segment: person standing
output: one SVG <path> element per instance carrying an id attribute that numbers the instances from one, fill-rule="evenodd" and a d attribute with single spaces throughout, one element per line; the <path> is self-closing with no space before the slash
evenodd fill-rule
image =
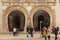
<path id="1" fill-rule="evenodd" d="M 30 28 L 31 37 L 33 37 L 33 28 Z"/>
<path id="2" fill-rule="evenodd" d="M 55 38 L 55 40 L 57 40 L 58 31 L 56 27 L 54 30 Z"/>
<path id="3" fill-rule="evenodd" d="M 26 28 L 27 36 L 28 38 L 29 32 L 29 27 Z"/>
<path id="4" fill-rule="evenodd" d="M 59 27 L 57 27 L 57 31 L 59 31 Z"/>
<path id="5" fill-rule="evenodd" d="M 45 38 L 45 40 L 47 40 L 47 36 L 46 38 L 47 34 L 47 28 L 44 26 L 42 30 L 43 30 L 43 35 Z"/>
<path id="6" fill-rule="evenodd" d="M 52 32 L 50 27 L 48 27 L 47 32 L 47 34 L 48 40 L 50 40 L 50 38 L 51 32 Z"/>
<path id="7" fill-rule="evenodd" d="M 13 29 L 13 36 L 16 36 L 16 31 L 17 31 L 15 27 Z"/>

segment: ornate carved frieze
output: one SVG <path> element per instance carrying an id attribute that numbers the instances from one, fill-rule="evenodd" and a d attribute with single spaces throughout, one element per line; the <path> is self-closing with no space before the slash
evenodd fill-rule
<path id="1" fill-rule="evenodd" d="M 2 5 L 8 5 L 6 6 L 13 5 L 24 5 L 22 6 L 27 5 L 55 5 L 56 1 L 54 0 L 53 1 L 51 0 L 50 1 L 46 0 L 2 0 Z"/>

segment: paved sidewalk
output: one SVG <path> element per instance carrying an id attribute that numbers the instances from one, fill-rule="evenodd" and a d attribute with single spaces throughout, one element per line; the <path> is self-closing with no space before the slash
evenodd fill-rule
<path id="1" fill-rule="evenodd" d="M 0 34 L 0 40 L 44 40 L 44 38 L 40 37 L 40 34 L 34 34 L 34 37 L 29 37 L 27 38 L 26 34 L 18 34 L 18 36 L 13 36 L 13 34 Z M 54 40 L 55 39 L 54 34 L 51 34 L 51 40 Z M 58 40 L 60 40 L 60 35 L 58 35 Z"/>

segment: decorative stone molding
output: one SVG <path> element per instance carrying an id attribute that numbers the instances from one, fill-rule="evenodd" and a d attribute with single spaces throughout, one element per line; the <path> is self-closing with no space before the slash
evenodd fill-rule
<path id="1" fill-rule="evenodd" d="M 36 11 L 40 10 L 44 10 L 44 11 L 48 12 L 48 13 L 50 16 L 50 24 L 51 28 L 53 26 L 55 26 L 56 20 L 55 16 L 56 18 L 55 13 L 55 11 L 53 9 L 52 10 L 50 6 L 41 5 L 37 6 L 33 6 L 35 7 L 31 9 L 33 10 L 30 11 L 30 16 L 27 15 L 29 15 L 29 13 L 24 7 L 16 5 L 14 5 L 9 7 L 3 12 L 2 19 L 3 19 L 2 23 L 3 22 L 2 26 L 3 24 L 3 30 L 4 28 L 3 32 L 6 33 L 8 32 L 9 34 L 8 25 L 8 16 L 10 12 L 14 10 L 18 10 L 24 13 L 25 17 L 25 31 L 26 29 L 28 20 L 28 16 L 29 17 L 32 19 L 30 19 L 32 27 L 33 27 L 33 15 L 34 15 Z"/>
<path id="2" fill-rule="evenodd" d="M 40 5 L 48 5 L 52 6 L 55 5 L 56 1 L 46 1 L 42 0 L 44 1 L 40 0 L 18 0 L 8 1 L 10 0 L 5 1 L 3 0 L 2 3 L 2 5 L 8 6 L 11 5 L 20 5 L 21 3 L 22 6 L 26 5 L 24 6 L 30 5 L 28 6 Z"/>
<path id="3" fill-rule="evenodd" d="M 14 5 L 9 7 L 4 11 L 2 16 L 3 20 L 2 23 L 3 21 L 3 30 L 4 28 L 3 32 L 6 33 L 4 32 L 9 32 L 8 25 L 8 16 L 11 11 L 18 10 L 24 13 L 25 17 L 27 17 L 28 13 L 28 11 L 24 8 L 20 6 L 18 6 Z M 25 18 L 25 27 L 28 25 L 26 25 L 27 23 L 27 18 Z M 25 28 L 25 29 L 26 29 L 27 28 Z"/>
<path id="4" fill-rule="evenodd" d="M 49 6 L 41 5 L 39 6 L 37 6 L 33 8 L 30 12 L 31 16 L 32 26 L 33 28 L 33 22 L 32 18 L 33 20 L 33 15 L 34 15 L 36 11 L 40 10 L 44 10 L 44 11 L 48 12 L 48 13 L 50 16 L 50 24 L 51 28 L 53 26 L 55 26 L 56 20 L 56 18 L 54 10 L 52 10 Z"/>

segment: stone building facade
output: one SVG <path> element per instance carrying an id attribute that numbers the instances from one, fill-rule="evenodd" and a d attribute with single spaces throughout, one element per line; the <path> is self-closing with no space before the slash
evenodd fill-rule
<path id="1" fill-rule="evenodd" d="M 17 25 L 21 27 L 16 27 L 21 31 L 25 32 L 26 30 L 27 25 L 30 25 L 30 27 L 36 28 L 39 26 L 40 26 L 38 22 L 43 21 L 44 22 L 46 26 L 50 26 L 51 28 L 56 26 L 60 26 L 60 21 L 59 23 L 60 18 L 60 14 L 59 16 L 60 10 L 60 1 L 58 0 L 0 0 L 0 33 L 10 33 L 10 32 L 14 26 L 18 26 Z M 14 23 L 15 21 L 15 25 Z M 19 15 L 20 15 L 20 16 L 19 17 Z M 14 18 L 15 18 L 15 19 L 14 20 Z M 17 22 L 16 23 L 16 21 L 17 21 Z M 19 28 L 20 28 L 21 29 L 19 29 Z M 40 28 L 38 28 L 38 29 L 39 29 Z M 35 28 L 35 30 L 36 30 L 36 29 Z"/>

